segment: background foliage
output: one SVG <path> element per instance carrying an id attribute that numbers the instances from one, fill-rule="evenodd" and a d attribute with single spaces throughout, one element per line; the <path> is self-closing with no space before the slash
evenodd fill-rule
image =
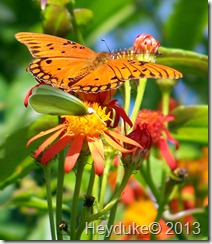
<path id="1" fill-rule="evenodd" d="M 21 31 L 48 33 L 62 36 L 71 40 L 79 41 L 72 31 L 72 25 L 68 15 L 61 6 L 67 1 L 48 1 L 49 4 L 43 12 L 40 7 L 40 1 L 24 0 L 19 1 L 11 0 L 1 0 L 0 5 L 0 169 L 0 239 L 11 240 L 48 239 L 48 228 L 39 228 L 48 224 L 46 210 L 45 193 L 45 189 L 41 170 L 33 161 L 30 155 L 32 148 L 25 148 L 26 142 L 34 132 L 38 122 L 47 129 L 57 122 L 46 116 L 42 117 L 23 105 L 23 100 L 26 93 L 35 82 L 33 77 L 24 71 L 31 58 L 24 45 L 20 45 L 14 38 L 14 34 Z M 106 45 L 100 40 L 105 39 L 110 49 L 130 48 L 138 33 L 149 33 L 159 40 L 162 46 L 180 50 L 174 52 L 181 52 L 173 63 L 167 59 L 165 53 L 157 61 L 177 68 L 184 74 L 184 78 L 177 83 L 172 94 L 179 104 L 187 105 L 208 105 L 208 80 L 207 63 L 208 43 L 208 2 L 197 0 L 190 1 L 178 0 L 115 0 L 90 1 L 84 0 L 76 1 L 74 8 L 85 8 L 84 12 L 75 12 L 85 44 L 96 51 L 108 51 Z M 170 124 L 174 134 L 186 145 L 179 152 L 179 157 L 198 158 L 202 146 L 207 146 L 207 110 L 205 106 L 204 109 L 195 111 L 202 120 L 189 124 L 184 124 L 180 121 Z M 160 99 L 160 91 L 155 82 L 151 81 L 147 84 L 142 107 L 156 110 Z M 188 131 L 187 128 L 200 127 L 199 131 L 192 141 L 190 133 L 184 136 L 177 130 L 180 124 L 181 129 Z M 68 175 L 67 182 L 73 180 L 73 174 Z M 69 183 L 66 187 L 71 191 L 73 190 Z M 198 140 L 204 132 L 203 137 Z M 176 111 L 182 113 L 186 111 Z M 34 122 L 39 116 L 39 120 Z"/>

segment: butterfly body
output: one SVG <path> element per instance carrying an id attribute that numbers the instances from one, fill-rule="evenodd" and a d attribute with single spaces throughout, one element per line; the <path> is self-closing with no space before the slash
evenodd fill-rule
<path id="1" fill-rule="evenodd" d="M 24 33 L 17 33 L 16 38 L 21 42 L 27 46 L 30 52 L 35 59 L 29 64 L 28 69 L 38 82 L 43 82 L 64 90 L 68 92 L 71 91 L 79 92 L 94 93 L 118 88 L 124 81 L 129 79 L 150 78 L 164 78 L 177 79 L 183 76 L 182 74 L 176 70 L 166 66 L 149 62 L 145 62 L 133 59 L 133 55 L 129 52 L 124 52 L 124 55 L 118 54 L 113 54 L 105 52 L 101 52 L 97 53 L 86 47 L 75 42 L 49 35 L 23 32 Z"/>

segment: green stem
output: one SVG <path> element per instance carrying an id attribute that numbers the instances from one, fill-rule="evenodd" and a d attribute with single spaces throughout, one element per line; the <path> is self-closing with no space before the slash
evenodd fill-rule
<path id="1" fill-rule="evenodd" d="M 87 190 L 87 195 L 91 195 L 92 193 L 94 183 L 95 177 L 94 163 L 93 162 L 90 176 L 88 187 Z"/>
<path id="2" fill-rule="evenodd" d="M 111 158 L 107 157 L 106 156 L 105 162 L 105 166 L 103 175 L 102 179 L 100 192 L 99 207 L 98 209 L 101 210 L 103 208 L 105 197 L 105 193 L 108 181 L 108 175 L 111 163 Z"/>
<path id="3" fill-rule="evenodd" d="M 144 179 L 154 196 L 157 202 L 161 201 L 160 200 L 159 196 L 161 195 L 159 193 L 152 178 L 151 166 L 150 155 L 149 156 L 147 159 L 146 164 L 146 171 L 143 166 L 141 169 L 141 173 Z"/>
<path id="4" fill-rule="evenodd" d="M 127 115 L 129 115 L 130 104 L 131 98 L 131 89 L 130 82 L 128 79 L 126 82 L 125 80 L 124 87 L 124 97 L 123 95 L 124 101 L 124 105 L 123 103 L 124 109 Z"/>
<path id="5" fill-rule="evenodd" d="M 93 190 L 93 194 L 96 200 L 96 204 L 93 207 L 93 212 L 94 214 L 98 213 L 99 205 L 99 182 L 100 180 L 98 176 L 96 175 L 95 174 L 94 181 Z M 92 241 L 93 240 L 98 240 L 98 236 L 97 232 L 91 232 Z M 98 224 L 98 220 L 94 220 L 94 226 L 97 226 Z M 85 219 L 85 223 L 87 222 L 87 225 L 88 223 Z M 90 217 L 89 215 L 86 219 Z"/>
<path id="6" fill-rule="evenodd" d="M 169 189 L 170 187 L 170 185 L 167 185 L 166 182 L 166 172 L 164 168 L 163 167 L 161 178 L 161 182 L 160 193 L 161 195 L 159 205 L 158 211 L 155 221 L 159 221 L 159 220 L 161 217 L 164 210 L 164 208 L 166 204 L 167 203 L 169 198 L 170 190 L 166 189 L 166 185 Z"/>
<path id="7" fill-rule="evenodd" d="M 95 214 L 91 216 L 90 216 L 86 219 L 86 223 L 89 223 L 98 219 L 110 210 L 119 199 L 121 195 L 121 194 L 125 187 L 128 182 L 130 176 L 132 172 L 132 170 L 128 168 L 125 172 L 120 186 L 118 190 L 116 191 L 111 200 L 102 210 Z M 77 236 L 80 236 L 85 227 L 84 223 L 83 225 L 80 225 L 77 232 Z"/>
<path id="8" fill-rule="evenodd" d="M 94 207 L 94 212 L 98 212 L 99 205 L 98 207 L 99 201 L 99 176 L 98 178 L 95 174 L 94 178 L 93 191 L 93 196 L 95 197 L 96 203 Z"/>
<path id="9" fill-rule="evenodd" d="M 164 210 L 169 198 L 169 194 L 167 194 L 171 192 L 170 191 L 166 191 L 166 173 L 164 169 L 163 167 L 163 169 L 161 179 L 160 197 L 160 201 L 158 203 L 159 206 L 158 210 L 157 215 L 154 222 L 157 222 L 158 223 L 161 218 L 164 211 Z M 155 240 L 156 238 L 156 237 L 152 232 L 150 239 L 151 240 Z M 169 186 L 168 187 L 169 189 Z"/>
<path id="10" fill-rule="evenodd" d="M 132 124 L 133 123 L 134 125 L 138 112 L 140 109 L 142 103 L 143 97 L 145 91 L 147 79 L 145 78 L 141 79 L 139 79 L 139 82 L 137 90 L 137 94 L 134 106 L 131 117 Z"/>
<path id="11" fill-rule="evenodd" d="M 94 164 L 92 164 L 92 166 L 89 182 L 87 190 L 86 195 L 92 195 L 92 193 L 95 177 Z M 79 225 L 81 225 L 85 224 L 85 220 L 91 213 L 92 207 L 90 208 L 88 208 L 84 206 L 82 212 L 81 216 L 80 217 Z M 80 236 L 76 235 L 76 240 L 79 240 L 80 238 Z"/>
<path id="12" fill-rule="evenodd" d="M 48 163 L 47 165 L 43 165 L 44 174 L 46 185 L 47 200 L 48 208 L 49 215 L 50 227 L 51 232 L 52 240 L 56 240 L 55 227 L 54 217 L 54 213 L 52 201 L 51 183 L 51 169 Z"/>
<path id="13" fill-rule="evenodd" d="M 72 204 L 71 215 L 70 224 L 71 222 L 71 240 L 75 240 L 76 227 L 77 217 L 78 202 L 80 190 L 82 179 L 83 172 L 84 168 L 84 156 L 80 156 L 77 162 L 77 167 L 76 178 L 74 191 Z"/>
<path id="14" fill-rule="evenodd" d="M 81 44 L 84 44 L 84 40 L 79 28 L 76 21 L 74 12 L 73 8 L 73 4 L 70 2 L 71 3 L 67 4 L 67 8 L 69 11 L 72 17 L 72 23 L 75 35 L 77 37 L 77 41 Z"/>
<path id="15" fill-rule="evenodd" d="M 65 159 L 64 155 L 64 151 L 61 151 L 59 154 L 58 171 L 57 180 L 57 184 L 56 201 L 56 216 L 57 232 L 57 236 L 58 240 L 63 240 L 63 237 L 61 229 L 59 227 L 59 223 L 62 219 L 62 211 L 63 193 L 64 175 L 64 163 Z"/>
<path id="16" fill-rule="evenodd" d="M 114 223 L 117 209 L 118 205 L 118 201 L 117 201 L 112 208 L 110 212 L 110 216 L 109 217 L 107 227 L 108 225 L 108 229 L 112 228 L 111 227 Z M 123 167 L 119 162 L 118 166 L 116 182 L 116 184 L 114 192 L 116 192 L 119 188 L 120 187 L 123 174 Z M 107 234 L 109 233 L 105 233 L 104 241 L 105 240 L 109 240 L 110 238 L 111 237 Z"/>
<path id="17" fill-rule="evenodd" d="M 162 111 L 164 115 L 168 115 L 169 113 L 169 105 L 170 93 L 170 89 L 163 89 L 162 94 Z"/>

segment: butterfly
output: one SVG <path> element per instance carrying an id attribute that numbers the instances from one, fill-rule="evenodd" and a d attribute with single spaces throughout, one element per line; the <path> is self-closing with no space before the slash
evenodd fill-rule
<path id="1" fill-rule="evenodd" d="M 127 80 L 143 78 L 163 78 L 177 79 L 182 77 L 182 74 L 178 71 L 170 67 L 155 63 L 136 60 L 131 58 L 131 54 L 125 51 L 123 56 L 121 52 L 115 53 L 101 52 L 97 53 L 87 47 L 72 41 L 51 35 L 25 32 L 20 32 L 15 35 L 16 39 L 20 42 L 26 45 L 34 59 L 29 65 L 28 69 L 39 83 L 43 82 L 64 90 L 68 92 L 73 91 L 77 92 L 94 93 L 118 88 L 121 85 Z"/>

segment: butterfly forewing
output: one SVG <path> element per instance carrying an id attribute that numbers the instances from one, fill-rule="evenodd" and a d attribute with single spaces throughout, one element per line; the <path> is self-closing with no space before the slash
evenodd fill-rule
<path id="1" fill-rule="evenodd" d="M 27 46 L 29 50 L 33 57 L 39 58 L 50 57 L 60 57 L 79 58 L 86 59 L 94 57 L 96 54 L 95 52 L 88 48 L 75 42 L 71 41 L 59 37 L 51 36 L 53 35 L 41 34 L 24 32 L 20 32 L 15 35 L 18 41 L 19 41 Z"/>
<path id="2" fill-rule="evenodd" d="M 49 35 L 23 32 L 24 33 L 17 33 L 16 38 L 21 42 L 26 45 L 35 59 L 30 64 L 28 68 L 38 82 L 44 82 L 69 92 L 70 91 L 93 93 L 114 89 L 118 88 L 125 80 L 144 78 L 164 78 L 177 79 L 182 77 L 181 73 L 174 69 L 163 65 L 149 62 L 144 62 L 137 60 L 127 60 L 125 56 L 122 58 L 119 54 L 117 57 L 113 54 L 103 53 L 96 53 L 90 49 L 77 43 L 61 38 Z"/>

